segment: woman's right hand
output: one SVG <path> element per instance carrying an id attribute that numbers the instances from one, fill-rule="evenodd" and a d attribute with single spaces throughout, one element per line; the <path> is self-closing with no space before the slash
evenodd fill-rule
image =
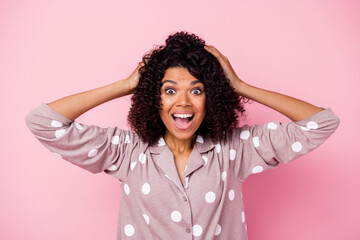
<path id="1" fill-rule="evenodd" d="M 128 82 L 129 86 L 129 94 L 130 94 L 134 93 L 137 86 L 139 82 L 140 75 L 139 70 L 144 64 L 143 62 L 139 62 L 138 66 L 137 67 L 133 72 L 126 80 Z"/>
<path id="2" fill-rule="evenodd" d="M 126 80 L 128 81 L 130 89 L 130 94 L 134 93 L 137 86 L 139 82 L 140 77 L 139 70 L 141 67 L 145 65 L 143 61 L 140 61 L 136 69 L 133 72 Z M 147 64 L 151 55 L 155 49 L 152 49 L 146 56 L 146 58 L 145 63 Z"/>
<path id="3" fill-rule="evenodd" d="M 134 92 L 139 82 L 140 75 L 139 70 L 144 64 L 143 62 L 140 62 L 137 67 L 134 71 L 128 78 L 114 82 L 114 83 L 101 87 L 71 95 L 62 98 L 47 104 L 56 111 L 68 118 L 74 120 L 82 114 L 87 111 L 93 108 L 110 100 L 124 96 L 125 96 Z M 149 53 L 151 57 L 152 51 Z"/>

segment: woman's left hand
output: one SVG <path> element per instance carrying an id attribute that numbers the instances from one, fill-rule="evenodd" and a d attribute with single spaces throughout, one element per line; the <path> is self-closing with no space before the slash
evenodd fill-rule
<path id="1" fill-rule="evenodd" d="M 237 76 L 237 75 L 231 65 L 229 59 L 218 51 L 215 47 L 210 45 L 206 45 L 204 48 L 214 56 L 219 62 L 223 70 L 226 77 L 230 80 L 232 87 L 235 87 L 233 88 L 237 89 L 238 85 L 244 82 Z"/>
<path id="2" fill-rule="evenodd" d="M 289 118 L 293 121 L 298 121 L 302 120 L 323 110 L 323 109 L 315 106 L 306 102 L 289 96 L 259 88 L 253 86 L 244 82 L 237 76 L 230 63 L 227 57 L 221 54 L 215 47 L 211 46 L 205 46 L 205 49 L 213 55 L 214 55 L 219 62 L 226 76 L 231 82 L 232 86 L 238 94 L 248 99 L 252 100 L 269 107 L 283 114 Z"/>

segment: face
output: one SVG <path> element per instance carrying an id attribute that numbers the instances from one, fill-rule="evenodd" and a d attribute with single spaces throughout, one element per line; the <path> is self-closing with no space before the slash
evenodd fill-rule
<path id="1" fill-rule="evenodd" d="M 205 98 L 204 85 L 199 80 L 189 73 L 189 71 L 185 68 L 176 67 L 167 69 L 162 80 L 161 93 L 161 105 L 160 116 L 166 128 L 166 136 L 181 140 L 191 140 L 204 119 L 205 113 Z"/>

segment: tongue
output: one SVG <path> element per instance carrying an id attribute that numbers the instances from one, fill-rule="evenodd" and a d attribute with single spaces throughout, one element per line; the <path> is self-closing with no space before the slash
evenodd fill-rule
<path id="1" fill-rule="evenodd" d="M 189 118 L 181 118 L 175 117 L 175 121 L 178 126 L 181 127 L 185 127 L 187 126 L 189 122 Z"/>

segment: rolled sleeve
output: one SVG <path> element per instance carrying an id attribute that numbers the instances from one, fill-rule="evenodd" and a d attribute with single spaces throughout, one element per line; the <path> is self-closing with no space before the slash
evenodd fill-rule
<path id="1" fill-rule="evenodd" d="M 280 163 L 287 163 L 305 154 L 318 147 L 330 137 L 339 126 L 340 120 L 329 107 L 320 112 L 300 121 L 283 124 L 277 120 L 260 125 L 245 125 L 234 130 L 232 136 L 231 143 L 234 149 L 238 149 L 242 154 L 239 155 L 234 164 L 235 174 L 243 180 L 252 174 L 262 172 L 275 167 Z"/>
<path id="2" fill-rule="evenodd" d="M 138 148 L 138 138 L 136 134 L 129 130 L 123 130 L 116 127 L 114 128 L 110 127 L 104 128 L 96 126 L 79 123 L 67 118 L 56 111 L 45 103 L 41 103 L 39 106 L 28 113 L 25 119 L 27 126 L 35 137 L 49 150 L 59 157 L 68 161 L 92 173 L 106 172 L 115 175 L 121 180 L 125 180 L 129 172 L 130 166 L 130 156 Z"/>

